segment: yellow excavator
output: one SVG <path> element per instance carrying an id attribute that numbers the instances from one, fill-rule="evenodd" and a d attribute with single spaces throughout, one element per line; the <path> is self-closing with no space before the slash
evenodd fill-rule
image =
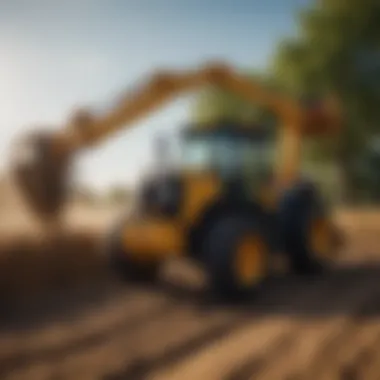
<path id="1" fill-rule="evenodd" d="M 226 64 L 216 62 L 203 65 L 192 71 L 177 71 L 159 72 L 122 98 L 109 112 L 99 115 L 84 111 L 79 112 L 58 132 L 37 132 L 18 141 L 14 163 L 15 178 L 32 210 L 50 225 L 56 222 L 65 203 L 70 165 L 75 155 L 101 141 L 122 128 L 126 128 L 182 93 L 211 85 L 236 94 L 254 106 L 266 107 L 277 116 L 281 124 L 274 136 L 266 126 L 225 120 L 191 125 L 183 131 L 181 164 L 177 168 L 146 179 L 139 190 L 137 202 L 128 216 L 111 228 L 107 237 L 106 252 L 114 270 L 128 280 L 151 281 L 156 278 L 160 265 L 168 258 L 184 255 L 200 263 L 209 276 L 211 287 L 224 296 L 241 297 L 252 293 L 274 269 L 274 264 L 278 258 L 286 259 L 290 271 L 301 274 L 318 273 L 328 267 L 337 249 L 337 230 L 315 184 L 300 177 L 301 152 L 303 137 L 337 133 L 341 124 L 341 114 L 336 102 L 326 101 L 308 105 L 269 89 L 247 77 Z"/>

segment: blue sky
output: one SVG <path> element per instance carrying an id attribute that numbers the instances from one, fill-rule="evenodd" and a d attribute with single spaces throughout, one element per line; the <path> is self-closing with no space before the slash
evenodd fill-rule
<path id="1" fill-rule="evenodd" d="M 159 67 L 188 68 L 210 59 L 223 59 L 239 67 L 264 68 L 280 38 L 295 33 L 295 16 L 298 9 L 308 4 L 310 0 L 144 0 L 65 0 L 0 0 L 0 162 L 6 166 L 6 154 L 12 139 L 21 132 L 38 125 L 56 128 L 66 120 L 73 107 L 80 105 L 101 109 L 108 106 L 116 96 Z M 83 154 L 78 163 L 77 172 L 82 181 L 100 187 L 119 182 L 133 184 L 152 162 L 152 138 L 159 132 L 173 133 L 187 120 L 191 97 L 184 96 L 167 107 L 136 124 L 133 130 L 121 132 L 90 152 Z"/>

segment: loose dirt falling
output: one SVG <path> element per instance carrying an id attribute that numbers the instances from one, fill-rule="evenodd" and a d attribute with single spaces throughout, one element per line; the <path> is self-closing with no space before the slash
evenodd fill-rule
<path id="1" fill-rule="evenodd" d="M 1 292 L 16 295 L 29 290 L 30 302 L 18 305 L 4 303 L 3 310 L 12 316 L 2 321 L 0 333 L 0 379 L 36 379 L 168 380 L 184 379 L 233 380 L 264 379 L 307 380 L 380 379 L 380 369 L 380 227 L 374 226 L 375 216 L 362 216 L 341 218 L 349 234 L 350 244 L 336 270 L 319 278 L 287 278 L 268 281 L 252 303 L 244 306 L 229 307 L 210 303 L 203 296 L 202 285 L 191 287 L 196 278 L 190 266 L 175 264 L 163 277 L 161 284 L 154 289 L 134 287 L 116 282 L 108 276 L 101 257 L 96 255 L 96 234 L 92 236 L 89 243 L 60 243 L 60 253 L 51 244 L 47 254 L 36 242 L 36 250 L 18 245 L 17 258 L 30 255 L 28 262 L 34 267 L 33 277 L 23 264 L 24 272 L 17 271 L 15 249 L 5 252 L 1 260 Z M 41 299 L 34 297 L 45 285 L 42 273 L 49 273 L 53 280 L 62 271 L 67 274 L 51 288 L 55 291 Z M 48 254 L 60 256 L 58 267 L 54 259 L 45 261 Z M 26 280 L 40 283 L 34 287 L 26 286 Z M 24 276 L 25 286 L 17 286 Z M 184 282 L 172 284 L 180 278 Z M 28 279 L 21 273 L 29 273 Z M 75 278 L 74 286 L 69 284 Z"/>

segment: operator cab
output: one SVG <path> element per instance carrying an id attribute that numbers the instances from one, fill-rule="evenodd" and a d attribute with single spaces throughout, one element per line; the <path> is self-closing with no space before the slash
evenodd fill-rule
<path id="1" fill-rule="evenodd" d="M 191 125 L 183 132 L 182 147 L 182 158 L 181 162 L 182 170 L 189 172 L 212 172 L 226 182 L 242 182 L 252 189 L 272 178 L 275 149 L 275 137 L 272 129 L 268 126 L 239 124 L 235 122 L 223 121 L 210 125 Z"/>

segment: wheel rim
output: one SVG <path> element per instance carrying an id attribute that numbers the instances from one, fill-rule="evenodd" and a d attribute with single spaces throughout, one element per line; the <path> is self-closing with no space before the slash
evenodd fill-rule
<path id="1" fill-rule="evenodd" d="M 319 257 L 325 259 L 329 258 L 332 253 L 331 226 L 328 220 L 324 218 L 318 218 L 313 220 L 311 224 L 310 231 L 310 242 L 312 251 Z"/>
<path id="2" fill-rule="evenodd" d="M 265 244 L 262 238 L 257 235 L 244 237 L 239 244 L 236 253 L 235 269 L 237 278 L 240 284 L 246 287 L 256 284 L 265 276 L 265 267 L 266 253 Z"/>

